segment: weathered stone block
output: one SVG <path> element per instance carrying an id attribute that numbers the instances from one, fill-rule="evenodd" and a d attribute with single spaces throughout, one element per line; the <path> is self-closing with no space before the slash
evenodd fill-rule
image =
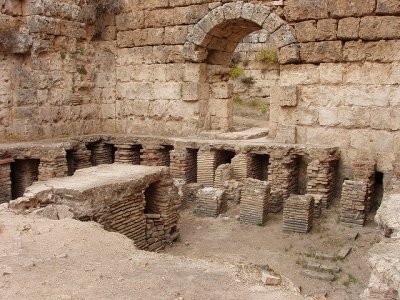
<path id="1" fill-rule="evenodd" d="M 376 11 L 377 14 L 400 14 L 400 2 L 397 0 L 377 0 L 377 4 Z"/>
<path id="2" fill-rule="evenodd" d="M 343 68 L 344 68 L 342 64 L 330 63 L 322 63 L 319 68 L 320 74 L 320 79 L 322 84 L 338 84 L 342 83 L 343 79 Z"/>
<path id="3" fill-rule="evenodd" d="M 293 86 L 303 84 L 316 84 L 320 82 L 320 79 L 318 67 L 312 64 L 300 64 L 298 65 L 292 64 L 289 65 L 281 66 L 280 85 L 285 86 Z"/>
<path id="4" fill-rule="evenodd" d="M 295 21 L 311 19 L 319 19 L 328 17 L 328 11 L 327 0 L 312 1 L 306 0 L 290 0 L 286 1 L 285 0 L 284 13 L 285 16 L 288 21 Z"/>
<path id="5" fill-rule="evenodd" d="M 176 26 L 174 27 L 166 27 L 165 30 L 164 43 L 167 44 L 182 44 L 185 42 L 188 31 L 187 32 L 188 27 L 186 26 Z"/>
<path id="6" fill-rule="evenodd" d="M 394 16 L 368 16 L 361 18 L 360 26 L 360 30 L 359 34 L 360 38 L 367 40 L 394 39 L 400 39 L 400 17 Z"/>
<path id="7" fill-rule="evenodd" d="M 319 110 L 319 124 L 322 126 L 334 126 L 338 125 L 338 112 L 336 108 L 321 107 Z"/>
<path id="8" fill-rule="evenodd" d="M 309 21 L 305 21 L 301 22 L 295 24 L 295 27 L 296 37 L 299 42 L 304 42 L 315 41 L 317 37 L 317 30 L 316 26 L 317 22 L 313 20 Z"/>
<path id="9" fill-rule="evenodd" d="M 329 9 L 331 16 L 336 17 L 343 17 L 360 16 L 364 16 L 373 13 L 375 9 L 375 0 L 329 0 Z"/>
<path id="10" fill-rule="evenodd" d="M 296 42 L 294 31 L 290 25 L 286 24 L 284 24 L 271 35 L 271 39 L 276 47 L 279 48 L 283 47 Z"/>
<path id="11" fill-rule="evenodd" d="M 342 41 L 327 41 L 325 42 L 318 42 L 304 43 L 300 44 L 300 57 L 302 61 L 311 63 L 332 62 L 339 62 L 342 58 Z"/>
<path id="12" fill-rule="evenodd" d="M 337 38 L 345 40 L 358 39 L 359 35 L 360 19 L 358 18 L 343 18 L 345 19 L 340 19 L 338 25 L 338 29 Z"/>
<path id="13" fill-rule="evenodd" d="M 276 87 L 272 88 L 271 93 L 271 97 L 275 98 L 274 99 L 274 102 L 279 104 L 280 106 L 285 107 L 292 107 L 297 106 L 298 100 L 298 90 L 297 86 L 283 86 L 279 87 Z"/>
<path id="14" fill-rule="evenodd" d="M 324 19 L 322 20 L 318 20 L 317 27 L 317 40 L 321 41 L 328 40 L 332 40 L 336 39 L 337 33 L 337 20 L 333 19 Z"/>
<path id="15" fill-rule="evenodd" d="M 296 126 L 279 125 L 277 129 L 276 137 L 275 138 L 275 142 L 280 143 L 286 143 L 295 144 L 296 142 Z"/>
<path id="16" fill-rule="evenodd" d="M 298 45 L 299 44 L 292 44 L 280 48 L 278 57 L 280 65 L 281 64 L 297 63 L 300 59 L 300 49 Z"/>
<path id="17" fill-rule="evenodd" d="M 134 30 L 144 28 L 145 22 L 144 16 L 144 12 L 142 11 L 136 11 L 138 12 L 126 13 L 118 14 L 115 19 L 116 23 L 117 29 L 121 31 L 130 30 Z"/>
<path id="18" fill-rule="evenodd" d="M 375 42 L 361 42 L 363 41 L 346 42 L 343 49 L 343 54 L 344 60 L 349 61 L 372 61 L 387 62 L 400 61 L 400 41 L 396 40 L 382 40 Z"/>

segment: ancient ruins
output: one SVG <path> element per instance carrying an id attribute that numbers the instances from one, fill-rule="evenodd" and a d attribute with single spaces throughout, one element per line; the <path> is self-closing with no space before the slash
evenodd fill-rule
<path id="1" fill-rule="evenodd" d="M 295 299 L 400 299 L 400 0 L 277 0 L 236 1 L 186 0 L 0 0 L 0 237 L 4 236 L 4 254 L 0 255 L 0 299 L 60 299 L 51 292 L 31 294 L 24 289 L 17 293 L 15 283 L 27 272 L 16 266 L 30 255 L 13 244 L 13 235 L 35 234 L 51 238 L 50 231 L 65 228 L 64 244 L 73 228 L 104 241 L 104 248 L 92 249 L 81 239 L 85 251 L 99 251 L 99 260 L 111 262 L 105 255 L 117 242 L 134 254 L 130 260 L 156 261 L 170 272 L 171 284 L 151 294 L 136 294 L 149 299 Z M 121 278 L 130 277 L 132 287 L 141 284 L 141 275 L 126 268 Z M 143 287 L 164 276 L 148 261 L 154 273 L 146 274 Z M 187 272 L 193 271 L 208 288 L 192 287 Z M 200 276 L 202 264 L 208 266 L 216 280 Z M 35 261 L 29 268 L 30 278 L 41 278 Z M 64 299 L 92 298 L 86 292 L 71 295 Z M 104 298 L 131 298 L 120 291 Z M 63 274 L 75 286 L 75 279 L 85 275 Z M 67 254 L 61 256 L 74 265 L 81 265 Z M 172 293 L 181 281 L 186 290 Z M 41 225 L 59 229 L 41 230 Z M 230 295 L 230 281 L 236 282 Z"/>

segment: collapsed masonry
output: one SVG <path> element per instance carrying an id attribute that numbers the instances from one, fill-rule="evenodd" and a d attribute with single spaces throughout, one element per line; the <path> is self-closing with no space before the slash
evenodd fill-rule
<path id="1" fill-rule="evenodd" d="M 167 166 L 180 194 L 179 206 L 183 208 L 193 201 L 198 201 L 198 215 L 216 217 L 225 211 L 228 203 L 240 203 L 242 222 L 261 225 L 266 222 L 268 213 L 278 213 L 283 210 L 289 211 L 301 203 L 300 199 L 291 209 L 289 198 L 293 195 L 307 195 L 313 199 L 313 205 L 309 205 L 304 217 L 307 222 L 306 233 L 311 228 L 312 218 L 319 218 L 322 210 L 326 209 L 337 194 L 336 181 L 338 170 L 339 153 L 338 148 L 268 143 L 262 143 L 252 140 L 238 142 L 226 140 L 217 143 L 196 139 L 183 139 L 128 136 L 89 136 L 62 140 L 58 142 L 8 144 L 0 148 L 1 160 L 0 200 L 4 203 L 21 196 L 24 190 L 36 180 L 48 180 L 55 177 L 65 177 L 88 167 L 116 162 L 122 165 Z M 373 191 L 374 160 L 360 159 L 354 163 L 354 180 L 365 182 L 366 192 L 360 199 L 353 195 L 353 188 L 348 189 L 350 180 L 344 182 L 342 194 L 342 222 L 364 224 L 365 214 L 370 210 Z M 165 231 L 154 217 L 160 213 L 150 210 L 146 227 L 148 237 L 155 238 L 149 241 L 153 242 Z M 146 198 L 162 201 L 164 193 L 148 193 Z M 362 201 L 363 205 L 356 205 L 357 201 Z M 143 244 L 144 248 L 150 244 Z"/>
<path id="2" fill-rule="evenodd" d="M 179 206 L 177 194 L 167 168 L 163 167 L 153 167 L 137 166 L 116 163 L 111 165 L 107 164 L 77 171 L 73 177 L 56 178 L 38 182 L 27 188 L 23 196 L 10 202 L 10 207 L 24 212 L 31 211 L 45 210 L 49 207 L 64 205 L 68 207 L 74 218 L 85 221 L 92 220 L 102 224 L 106 230 L 118 232 L 133 240 L 138 248 L 153 251 L 163 250 L 167 244 L 177 239 L 179 235 L 177 224 L 179 216 L 178 212 Z"/>

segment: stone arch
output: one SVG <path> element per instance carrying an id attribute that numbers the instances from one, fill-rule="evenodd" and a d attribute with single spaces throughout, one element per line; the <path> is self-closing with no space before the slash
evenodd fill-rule
<path id="1" fill-rule="evenodd" d="M 229 66 L 233 52 L 244 37 L 253 32 L 263 29 L 268 32 L 279 54 L 279 60 L 280 64 L 299 62 L 299 47 L 292 27 L 275 13 L 267 6 L 257 3 L 246 3 L 242 1 L 223 4 L 212 10 L 193 26 L 185 41 L 183 54 L 187 62 L 203 65 L 211 72 L 204 72 L 197 77 L 202 86 L 207 85 L 210 92 L 209 98 L 199 98 L 200 102 L 199 127 L 205 130 L 214 129 L 228 131 L 232 130 L 232 99 L 231 88 L 227 82 L 229 78 L 223 75 L 229 72 Z"/>
<path id="2" fill-rule="evenodd" d="M 193 28 L 187 37 L 184 46 L 184 55 L 187 61 L 196 62 L 209 62 L 219 64 L 225 64 L 227 55 L 233 52 L 237 45 L 244 37 L 253 32 L 264 28 L 271 36 L 279 52 L 280 63 L 293 63 L 299 61 L 299 47 L 292 27 L 268 7 L 262 4 L 246 3 L 239 1 L 240 2 L 227 3 L 212 10 L 199 21 Z"/>

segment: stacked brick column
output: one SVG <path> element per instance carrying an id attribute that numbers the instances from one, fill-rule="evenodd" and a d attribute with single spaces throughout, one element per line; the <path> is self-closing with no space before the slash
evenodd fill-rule
<path id="1" fill-rule="evenodd" d="M 315 195 L 321 195 L 321 202 L 322 208 L 328 208 L 331 202 L 335 198 L 335 193 L 336 171 L 337 159 L 330 159 L 324 160 L 314 159 L 308 164 L 307 171 L 308 182 L 307 183 L 307 193 Z"/>
<path id="2" fill-rule="evenodd" d="M 217 155 L 216 151 L 210 150 L 200 150 L 198 154 L 197 173 L 197 179 L 198 183 L 202 184 L 207 187 L 212 187 L 214 183 L 214 176 L 217 164 Z"/>
<path id="3" fill-rule="evenodd" d="M 309 195 L 291 195 L 287 200 L 284 205 L 283 218 L 283 230 L 301 233 L 306 233 L 310 231 L 312 227 L 313 223 L 314 213 L 314 198 Z"/>
<path id="4" fill-rule="evenodd" d="M 170 154 L 168 149 L 167 149 L 163 146 L 156 146 L 153 145 L 149 146 L 145 146 L 141 151 L 141 157 L 140 155 L 142 165 L 151 166 L 169 166 L 170 164 Z"/>
<path id="5" fill-rule="evenodd" d="M 10 174 L 11 172 L 10 163 L 14 161 L 11 159 L 2 159 L 4 160 L 0 160 L 0 204 L 3 203 L 9 202 L 12 198 L 11 185 L 11 179 Z"/>
<path id="6" fill-rule="evenodd" d="M 279 190 L 282 194 L 283 200 L 286 200 L 290 195 L 290 194 L 295 192 L 296 188 L 296 182 L 297 178 L 295 160 L 295 155 L 282 152 L 283 151 L 276 151 L 271 153 L 270 160 L 270 167 L 268 171 L 272 189 L 271 193 L 275 193 Z"/>
<path id="7" fill-rule="evenodd" d="M 39 170 L 39 175 L 38 179 L 42 181 L 44 181 L 53 178 L 59 177 L 63 177 L 67 176 L 68 172 L 68 164 L 67 159 L 65 154 L 63 155 L 58 155 L 54 157 L 48 157 L 42 158 L 40 159 Z"/>
<path id="8" fill-rule="evenodd" d="M 363 181 L 367 186 L 367 191 L 365 207 L 367 214 L 371 209 L 373 200 L 375 180 L 375 171 L 376 163 L 372 158 L 361 157 L 356 161 L 352 163 L 353 172 L 354 180 L 359 181 Z"/>
<path id="9" fill-rule="evenodd" d="M 115 162 L 132 164 L 137 165 L 141 164 L 140 163 L 140 149 L 138 146 L 130 144 L 117 144 L 119 145 L 115 145 L 116 149 L 117 149 L 115 153 Z"/>
<path id="10" fill-rule="evenodd" d="M 196 150 L 183 148 L 184 149 L 175 149 L 170 152 L 171 163 L 170 164 L 170 171 L 173 178 L 177 178 L 185 180 L 186 183 L 192 183 L 197 181 L 197 159 Z"/>
<path id="11" fill-rule="evenodd" d="M 364 225 L 366 218 L 367 210 L 368 186 L 367 182 L 363 181 L 357 181 L 345 180 L 343 186 L 342 190 L 341 203 L 341 222 L 344 223 L 351 224 Z"/>
<path id="12" fill-rule="evenodd" d="M 255 179 L 246 179 L 244 182 L 244 186 L 241 194 L 240 217 L 240 222 L 245 223 L 259 225 L 263 225 L 266 221 L 267 216 L 268 212 L 268 205 L 270 194 L 270 184 L 264 181 L 260 181 Z"/>
<path id="13" fill-rule="evenodd" d="M 79 147 L 73 150 L 72 154 L 73 164 L 74 170 L 77 170 L 91 167 L 92 165 L 90 161 L 91 153 L 92 152 L 85 147 L 86 146 L 80 145 Z"/>
<path id="14" fill-rule="evenodd" d="M 104 142 L 100 142 L 93 145 L 91 158 L 93 165 L 98 166 L 96 165 L 107 164 L 112 164 L 113 162 L 113 146 L 105 143 Z"/>
<path id="15" fill-rule="evenodd" d="M 226 201 L 225 192 L 223 189 L 219 189 L 210 187 L 208 187 L 198 191 L 197 195 L 197 199 L 198 203 L 196 211 L 196 215 L 202 217 L 217 217 L 220 213 L 224 211 L 226 207 Z"/>
<path id="16" fill-rule="evenodd" d="M 243 180 L 248 177 L 249 173 L 249 167 L 248 169 L 249 161 L 249 154 L 245 153 L 239 153 L 235 155 L 235 156 L 232 160 L 232 162 L 231 162 L 234 174 L 234 178 L 237 180 Z"/>

